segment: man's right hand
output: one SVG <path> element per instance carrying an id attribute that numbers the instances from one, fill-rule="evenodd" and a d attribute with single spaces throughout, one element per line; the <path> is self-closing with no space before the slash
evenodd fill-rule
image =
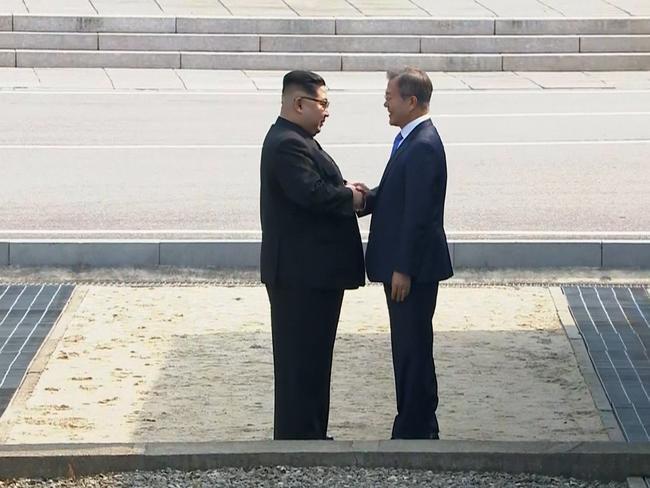
<path id="1" fill-rule="evenodd" d="M 365 205 L 365 196 L 363 192 L 359 190 L 355 187 L 349 184 L 348 188 L 350 188 L 353 194 L 353 207 L 355 211 L 362 210 Z"/>

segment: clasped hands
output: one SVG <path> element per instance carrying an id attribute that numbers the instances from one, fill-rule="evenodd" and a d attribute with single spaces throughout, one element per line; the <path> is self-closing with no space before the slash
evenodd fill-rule
<path id="1" fill-rule="evenodd" d="M 346 187 L 352 190 L 353 194 L 353 207 L 355 211 L 362 211 L 365 207 L 365 200 L 367 193 L 371 190 L 364 183 L 358 182 L 346 184 Z"/>

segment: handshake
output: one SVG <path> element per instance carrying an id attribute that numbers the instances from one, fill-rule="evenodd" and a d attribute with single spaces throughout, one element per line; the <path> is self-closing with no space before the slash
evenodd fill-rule
<path id="1" fill-rule="evenodd" d="M 366 195 L 370 190 L 364 183 L 358 182 L 346 184 L 346 187 L 352 190 L 353 194 L 353 207 L 356 212 L 361 211 L 365 209 L 365 203 Z"/>

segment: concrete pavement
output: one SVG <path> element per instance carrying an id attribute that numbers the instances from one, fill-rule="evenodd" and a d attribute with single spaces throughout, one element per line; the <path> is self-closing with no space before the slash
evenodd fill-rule
<path id="1" fill-rule="evenodd" d="M 450 17 L 611 17 L 625 17 L 650 15 L 650 5 L 643 0 L 585 0 L 578 3 L 559 0 L 521 0 L 515 1 L 501 0 L 384 0 L 380 2 L 363 0 L 339 0 L 323 2 L 307 0 L 220 0 L 216 1 L 202 0 L 125 0 L 118 2 L 107 0 L 4 0 L 0 5 L 0 13 L 21 14 L 113 15 L 121 16 L 140 15 L 259 16 L 309 17 L 314 16 L 361 17 L 365 16 Z"/>

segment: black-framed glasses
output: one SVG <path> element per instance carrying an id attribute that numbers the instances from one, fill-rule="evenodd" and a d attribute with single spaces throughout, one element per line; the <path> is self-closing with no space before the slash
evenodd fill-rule
<path id="1" fill-rule="evenodd" d="M 323 109 L 327 109 L 330 105 L 330 101 L 327 99 L 321 99 L 305 96 L 301 96 L 297 98 L 302 98 L 314 101 L 318 103 Z"/>

